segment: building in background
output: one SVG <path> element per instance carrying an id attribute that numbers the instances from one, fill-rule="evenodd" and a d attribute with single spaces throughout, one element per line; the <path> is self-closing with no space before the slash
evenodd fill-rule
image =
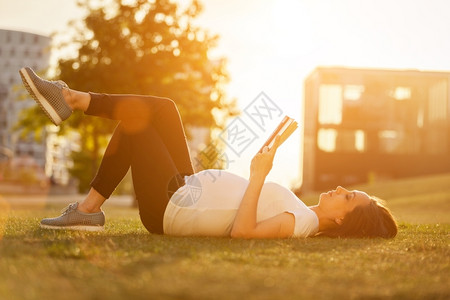
<path id="1" fill-rule="evenodd" d="M 57 134 L 58 127 L 51 125 L 42 130 L 42 135 L 39 143 L 31 136 L 23 138 L 19 136 L 18 132 L 13 130 L 19 118 L 20 112 L 29 107 L 37 104 L 30 98 L 20 101 L 16 99 L 22 94 L 27 95 L 22 85 L 22 81 L 18 71 L 24 66 L 29 66 L 38 72 L 46 70 L 49 65 L 51 50 L 50 45 L 52 41 L 49 37 L 27 32 L 0 29 L 0 180 L 16 181 L 25 176 L 19 174 L 26 174 L 30 179 L 35 178 L 42 182 L 44 177 L 51 178 L 52 183 L 65 185 L 70 182 L 68 169 L 72 163 L 70 156 L 71 151 L 79 148 L 76 135 L 63 137 Z"/>
<path id="2" fill-rule="evenodd" d="M 382 178 L 396 178 L 446 172 L 450 172 L 450 72 L 430 72 L 407 70 L 350 69 L 346 68 L 318 68 L 305 80 L 303 180 L 302 191 L 331 189 L 339 185 L 350 185 Z"/>
<path id="3" fill-rule="evenodd" d="M 45 164 L 46 148 L 44 139 L 39 143 L 30 138 L 22 139 L 12 129 L 17 122 L 19 113 L 25 108 L 36 103 L 31 99 L 20 101 L 16 101 L 18 94 L 18 88 L 22 83 L 18 70 L 24 66 L 29 66 L 36 70 L 44 70 L 49 66 L 50 52 L 50 44 L 51 40 L 49 37 L 31 33 L 18 31 L 0 29 L 0 143 L 1 147 L 9 150 L 13 153 L 15 157 L 25 156 L 33 158 L 38 165 L 44 168 Z"/>

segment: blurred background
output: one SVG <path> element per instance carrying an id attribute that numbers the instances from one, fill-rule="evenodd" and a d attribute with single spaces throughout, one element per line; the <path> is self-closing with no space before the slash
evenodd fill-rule
<path id="1" fill-rule="evenodd" d="M 286 185 L 299 192 L 334 188 L 337 184 L 350 185 L 387 179 L 450 172 L 450 38 L 450 2 L 443 0 L 388 1 L 326 0 L 246 1 L 228 0 L 178 1 L 158 0 L 148 1 L 132 0 L 84 1 L 68 0 L 12 1 L 0 0 L 0 193 L 70 193 L 85 192 L 94 174 L 114 124 L 76 114 L 60 128 L 50 125 L 21 87 L 18 70 L 26 64 L 51 79 L 62 79 L 75 89 L 113 93 L 140 93 L 171 97 L 178 105 L 187 130 L 195 169 L 221 168 L 248 177 L 249 161 L 285 114 L 299 121 L 300 127 L 279 151 L 273 170 L 267 179 Z M 131 193 L 129 175 L 116 193 Z M 230 133 L 232 129 L 243 133 L 244 144 L 238 144 Z"/>

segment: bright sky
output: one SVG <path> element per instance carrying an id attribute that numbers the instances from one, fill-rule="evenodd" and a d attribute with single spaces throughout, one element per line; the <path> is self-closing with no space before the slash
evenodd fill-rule
<path id="1" fill-rule="evenodd" d="M 239 0 L 202 0 L 205 10 L 197 22 L 212 32 L 221 36 L 216 54 L 228 57 L 231 81 L 228 87 L 228 96 L 237 98 L 242 109 L 263 90 L 287 114 L 302 122 L 303 81 L 316 66 L 335 66 L 435 70 L 450 71 L 450 1 L 446 0 Z M 24 30 L 45 34 L 64 29 L 68 20 L 81 16 L 73 0 L 0 0 L 0 28 Z M 279 150 L 269 179 L 293 187 L 300 178 L 300 130 L 291 138 Z M 250 160 L 264 139 L 263 134 L 239 157 L 231 155 L 230 170 L 246 177 Z"/>

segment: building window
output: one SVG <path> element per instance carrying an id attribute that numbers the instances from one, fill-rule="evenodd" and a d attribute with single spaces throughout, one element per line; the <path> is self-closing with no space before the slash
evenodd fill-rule
<path id="1" fill-rule="evenodd" d="M 379 150 L 381 153 L 398 154 L 416 154 L 420 152 L 420 147 L 421 143 L 419 135 L 415 132 L 410 132 L 402 130 L 383 130 L 378 132 L 378 136 Z"/>
<path id="2" fill-rule="evenodd" d="M 366 88 L 362 85 L 346 85 L 344 88 L 344 100 L 351 101 L 355 101 L 360 100 L 361 96 L 365 89 Z"/>
<path id="3" fill-rule="evenodd" d="M 435 125 L 440 124 L 444 125 L 447 121 L 447 104 L 448 98 L 447 85 L 446 81 L 443 80 L 431 86 L 429 90 L 428 115 L 430 123 Z"/>
<path id="4" fill-rule="evenodd" d="M 394 130 L 383 130 L 378 133 L 380 150 L 385 153 L 394 153 L 398 151 L 398 149 L 400 142 L 400 133 Z"/>
<path id="5" fill-rule="evenodd" d="M 361 153 L 366 151 L 366 147 L 367 141 L 366 134 L 363 130 L 333 129 L 323 129 L 319 129 L 318 134 L 317 141 L 319 149 L 325 152 L 331 152 L 354 153 L 359 152 Z"/>
<path id="6" fill-rule="evenodd" d="M 319 129 L 318 134 L 317 140 L 318 146 L 319 149 L 326 152 L 334 152 L 336 149 L 336 144 L 337 130 L 333 129 Z"/>
<path id="7" fill-rule="evenodd" d="M 366 149 L 366 136 L 364 131 L 362 130 L 356 130 L 354 134 L 355 134 L 355 150 L 359 152 L 364 152 Z"/>
<path id="8" fill-rule="evenodd" d="M 339 85 L 321 85 L 319 92 L 319 114 L 318 116 L 320 124 L 340 124 L 342 121 L 342 111 L 343 107 L 342 94 L 342 87 Z"/>
<path id="9" fill-rule="evenodd" d="M 400 87 L 396 87 L 391 93 L 391 97 L 392 97 L 397 100 L 404 100 L 411 99 L 411 88 L 407 87 L 403 87 L 399 86 Z"/>

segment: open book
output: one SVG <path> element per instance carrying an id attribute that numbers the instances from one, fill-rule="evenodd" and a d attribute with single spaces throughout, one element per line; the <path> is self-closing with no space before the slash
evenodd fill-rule
<path id="1" fill-rule="evenodd" d="M 268 145 L 269 149 L 273 146 L 273 145 L 275 141 L 275 137 L 279 135 L 281 136 L 280 145 L 295 131 L 298 126 L 297 122 L 293 119 L 287 116 L 285 116 L 274 131 L 269 137 L 266 141 L 261 148 L 258 153 L 262 152 L 263 148 Z"/>

